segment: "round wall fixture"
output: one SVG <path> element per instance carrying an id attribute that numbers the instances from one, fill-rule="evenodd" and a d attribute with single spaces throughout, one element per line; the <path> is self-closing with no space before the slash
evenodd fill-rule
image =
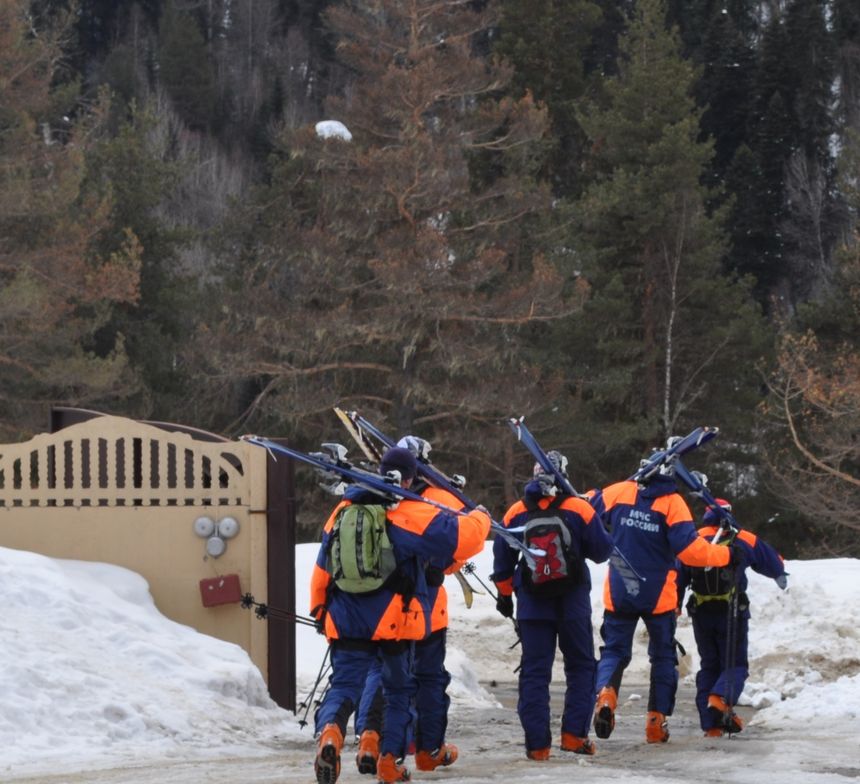
<path id="1" fill-rule="evenodd" d="M 226 551 L 226 541 L 219 536 L 210 536 L 206 542 L 206 550 L 208 555 L 214 558 L 221 556 Z"/>
<path id="2" fill-rule="evenodd" d="M 196 519 L 194 523 L 194 533 L 201 538 L 207 538 L 213 535 L 215 531 L 215 523 L 209 516 L 201 516 Z"/>
<path id="3" fill-rule="evenodd" d="M 238 521 L 232 517 L 225 517 L 218 522 L 217 527 L 219 536 L 225 539 L 232 539 L 239 533 L 240 527 Z"/>

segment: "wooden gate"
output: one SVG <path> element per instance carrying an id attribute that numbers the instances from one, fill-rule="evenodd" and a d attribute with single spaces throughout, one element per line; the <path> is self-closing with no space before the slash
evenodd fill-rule
<path id="1" fill-rule="evenodd" d="M 263 622 L 234 602 L 204 607 L 201 581 L 237 574 L 242 591 L 280 608 L 294 611 L 294 507 L 290 461 L 272 462 L 265 450 L 242 441 L 229 441 L 215 435 L 163 423 L 155 424 L 75 409 L 57 409 L 52 412 L 52 432 L 38 435 L 26 443 L 0 445 L 0 545 L 60 558 L 105 562 L 127 567 L 146 578 L 157 607 L 168 618 L 243 647 L 266 678 L 273 698 L 282 706 L 295 711 L 295 633 L 291 624 Z M 227 541 L 223 555 L 210 555 L 195 523 L 202 516 L 217 524 L 229 516 L 238 524 L 238 533 Z"/>

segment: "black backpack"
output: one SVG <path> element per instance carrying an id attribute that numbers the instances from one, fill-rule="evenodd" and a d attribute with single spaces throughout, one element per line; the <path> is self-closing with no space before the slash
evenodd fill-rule
<path id="1" fill-rule="evenodd" d="M 702 567 L 690 567 L 690 586 L 695 604 L 700 605 L 706 602 L 719 601 L 728 601 L 735 589 L 735 574 L 733 569 L 729 567 L 712 567 L 707 569 Z M 736 531 L 731 531 L 727 536 L 719 541 L 719 545 L 730 547 L 736 536 Z"/>
<path id="2" fill-rule="evenodd" d="M 533 555 L 534 565 L 524 562 L 522 569 L 522 585 L 533 595 L 548 598 L 561 596 L 573 587 L 582 583 L 584 565 L 569 528 L 559 515 L 559 507 L 567 496 L 555 497 L 547 509 L 541 509 L 537 503 L 526 498 L 523 502 L 529 512 L 523 527 L 523 540 L 528 549 L 544 551 L 544 556 Z"/>

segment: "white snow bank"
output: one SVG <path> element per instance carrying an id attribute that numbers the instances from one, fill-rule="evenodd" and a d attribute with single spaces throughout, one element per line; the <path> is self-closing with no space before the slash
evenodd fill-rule
<path id="1" fill-rule="evenodd" d="M 75 765 L 85 760 L 150 758 L 157 755 L 207 756 L 226 754 L 264 739 L 298 733 L 294 718 L 269 699 L 263 678 L 243 649 L 166 619 L 155 608 L 145 580 L 133 572 L 110 565 L 57 560 L 0 547 L 0 594 L 5 600 L 0 618 L 0 647 L 4 656 L 0 674 L 0 771 Z"/>
<path id="2" fill-rule="evenodd" d="M 155 608 L 145 580 L 132 572 L 108 565 L 56 560 L 0 547 L 0 593 L 5 599 L 0 619 L 0 646 L 5 660 L 0 670 L 0 778 L 49 771 L 104 768 L 144 761 L 265 754 L 289 741 L 311 742 L 312 728 L 299 729 L 297 716 L 280 709 L 268 698 L 263 678 L 242 649 L 167 620 Z M 822 718 L 834 732 L 855 735 L 860 728 L 860 613 L 856 600 L 860 561 L 844 559 L 788 563 L 790 589 L 781 593 L 773 582 L 751 574 L 751 675 L 743 700 L 760 708 L 753 722 L 770 730 L 793 729 Z M 492 680 L 514 682 L 519 656 L 512 623 L 497 614 L 491 597 L 477 594 L 468 610 L 454 578 L 447 580 L 451 620 L 448 663 L 452 676 L 452 711 L 496 704 L 485 685 Z M 303 698 L 316 677 L 326 649 L 325 639 L 301 625 L 298 632 L 299 697 Z M 297 547 L 297 612 L 308 613 L 308 584 L 318 545 L 308 544 Z M 648 675 L 645 631 L 639 633 L 626 681 L 644 683 Z M 596 640 L 602 614 L 603 566 L 594 567 L 593 614 Z M 475 560 L 478 574 L 469 579 L 477 589 L 479 576 L 491 589 L 492 556 L 489 544 Z M 682 620 L 678 634 L 697 664 L 688 618 Z M 636 698 L 634 688 L 622 691 L 624 701 Z M 555 679 L 564 678 L 558 663 Z"/>

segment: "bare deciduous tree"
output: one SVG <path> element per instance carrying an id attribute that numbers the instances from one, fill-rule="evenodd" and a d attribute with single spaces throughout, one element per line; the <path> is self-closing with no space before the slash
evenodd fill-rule
<path id="1" fill-rule="evenodd" d="M 860 531 L 860 354 L 855 343 L 846 342 L 833 351 L 823 351 L 814 333 L 787 335 L 783 338 L 777 369 L 769 384 L 773 397 L 767 411 L 782 424 L 788 434 L 788 446 L 766 455 L 773 469 L 773 474 L 787 500 L 811 519 L 823 525 Z M 860 313 L 860 296 L 854 291 L 854 302 Z"/>

